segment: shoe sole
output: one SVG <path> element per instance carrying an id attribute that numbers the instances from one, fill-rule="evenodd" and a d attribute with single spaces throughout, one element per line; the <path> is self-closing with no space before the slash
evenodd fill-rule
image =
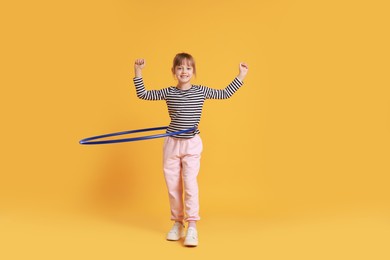
<path id="1" fill-rule="evenodd" d="M 174 239 L 166 238 L 167 241 L 179 241 L 181 239 Z"/>
<path id="2" fill-rule="evenodd" d="M 185 237 L 185 235 L 180 236 L 182 237 L 177 237 L 169 238 L 171 237 L 166 237 L 166 240 L 171 241 L 176 241 L 180 240 L 180 239 Z"/>
<path id="3" fill-rule="evenodd" d="M 184 244 L 184 246 L 189 247 L 196 247 L 199 245 L 197 244 Z"/>

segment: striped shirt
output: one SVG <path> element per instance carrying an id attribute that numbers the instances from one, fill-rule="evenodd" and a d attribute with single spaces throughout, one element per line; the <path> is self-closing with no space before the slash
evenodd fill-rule
<path id="1" fill-rule="evenodd" d="M 189 90 L 182 90 L 173 86 L 157 90 L 146 90 L 144 84 L 143 79 L 135 77 L 133 80 L 138 98 L 146 100 L 165 100 L 167 105 L 169 114 L 171 121 L 166 132 L 170 133 L 196 127 L 194 131 L 172 136 L 178 138 L 191 138 L 196 134 L 200 133 L 197 127 L 198 127 L 200 120 L 204 102 L 207 99 L 226 99 L 231 97 L 244 83 L 237 78 L 236 78 L 224 89 L 214 89 L 199 85 L 193 85 Z"/>

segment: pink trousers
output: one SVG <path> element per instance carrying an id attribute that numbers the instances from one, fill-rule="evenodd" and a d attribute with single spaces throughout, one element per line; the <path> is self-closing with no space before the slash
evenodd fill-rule
<path id="1" fill-rule="evenodd" d="M 201 153 L 203 148 L 202 141 L 199 135 L 195 135 L 193 138 L 187 139 L 182 139 L 170 137 L 166 137 L 164 141 L 163 152 L 163 160 L 164 176 L 168 190 L 171 213 L 171 220 L 178 221 L 196 221 L 200 219 L 199 214 L 199 198 L 197 178 L 200 167 L 200 163 Z"/>

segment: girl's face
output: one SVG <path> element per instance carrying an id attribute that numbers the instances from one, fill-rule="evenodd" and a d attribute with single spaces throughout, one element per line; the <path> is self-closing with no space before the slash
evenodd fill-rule
<path id="1" fill-rule="evenodd" d="M 178 66 L 175 66 L 174 71 L 174 73 L 180 84 L 182 84 L 189 83 L 193 75 L 193 67 L 187 62 L 185 62 Z"/>

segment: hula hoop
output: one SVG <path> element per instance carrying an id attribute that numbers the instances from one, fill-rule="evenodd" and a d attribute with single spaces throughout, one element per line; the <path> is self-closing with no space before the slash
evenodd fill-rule
<path id="1" fill-rule="evenodd" d="M 126 131 L 107 134 L 85 138 L 79 141 L 80 144 L 84 145 L 105 144 L 119 143 L 124 142 L 128 142 L 144 140 L 152 139 L 156 138 L 160 138 L 168 136 L 176 135 L 189 132 L 192 131 L 196 129 L 196 127 L 194 127 L 187 129 L 179 131 L 168 133 L 160 134 L 130 138 L 119 139 L 113 140 L 93 141 L 93 140 L 105 138 L 109 137 L 122 135 L 143 132 L 161 130 L 167 129 L 169 127 L 165 126 L 163 127 L 148 128 L 142 129 L 132 130 Z"/>

